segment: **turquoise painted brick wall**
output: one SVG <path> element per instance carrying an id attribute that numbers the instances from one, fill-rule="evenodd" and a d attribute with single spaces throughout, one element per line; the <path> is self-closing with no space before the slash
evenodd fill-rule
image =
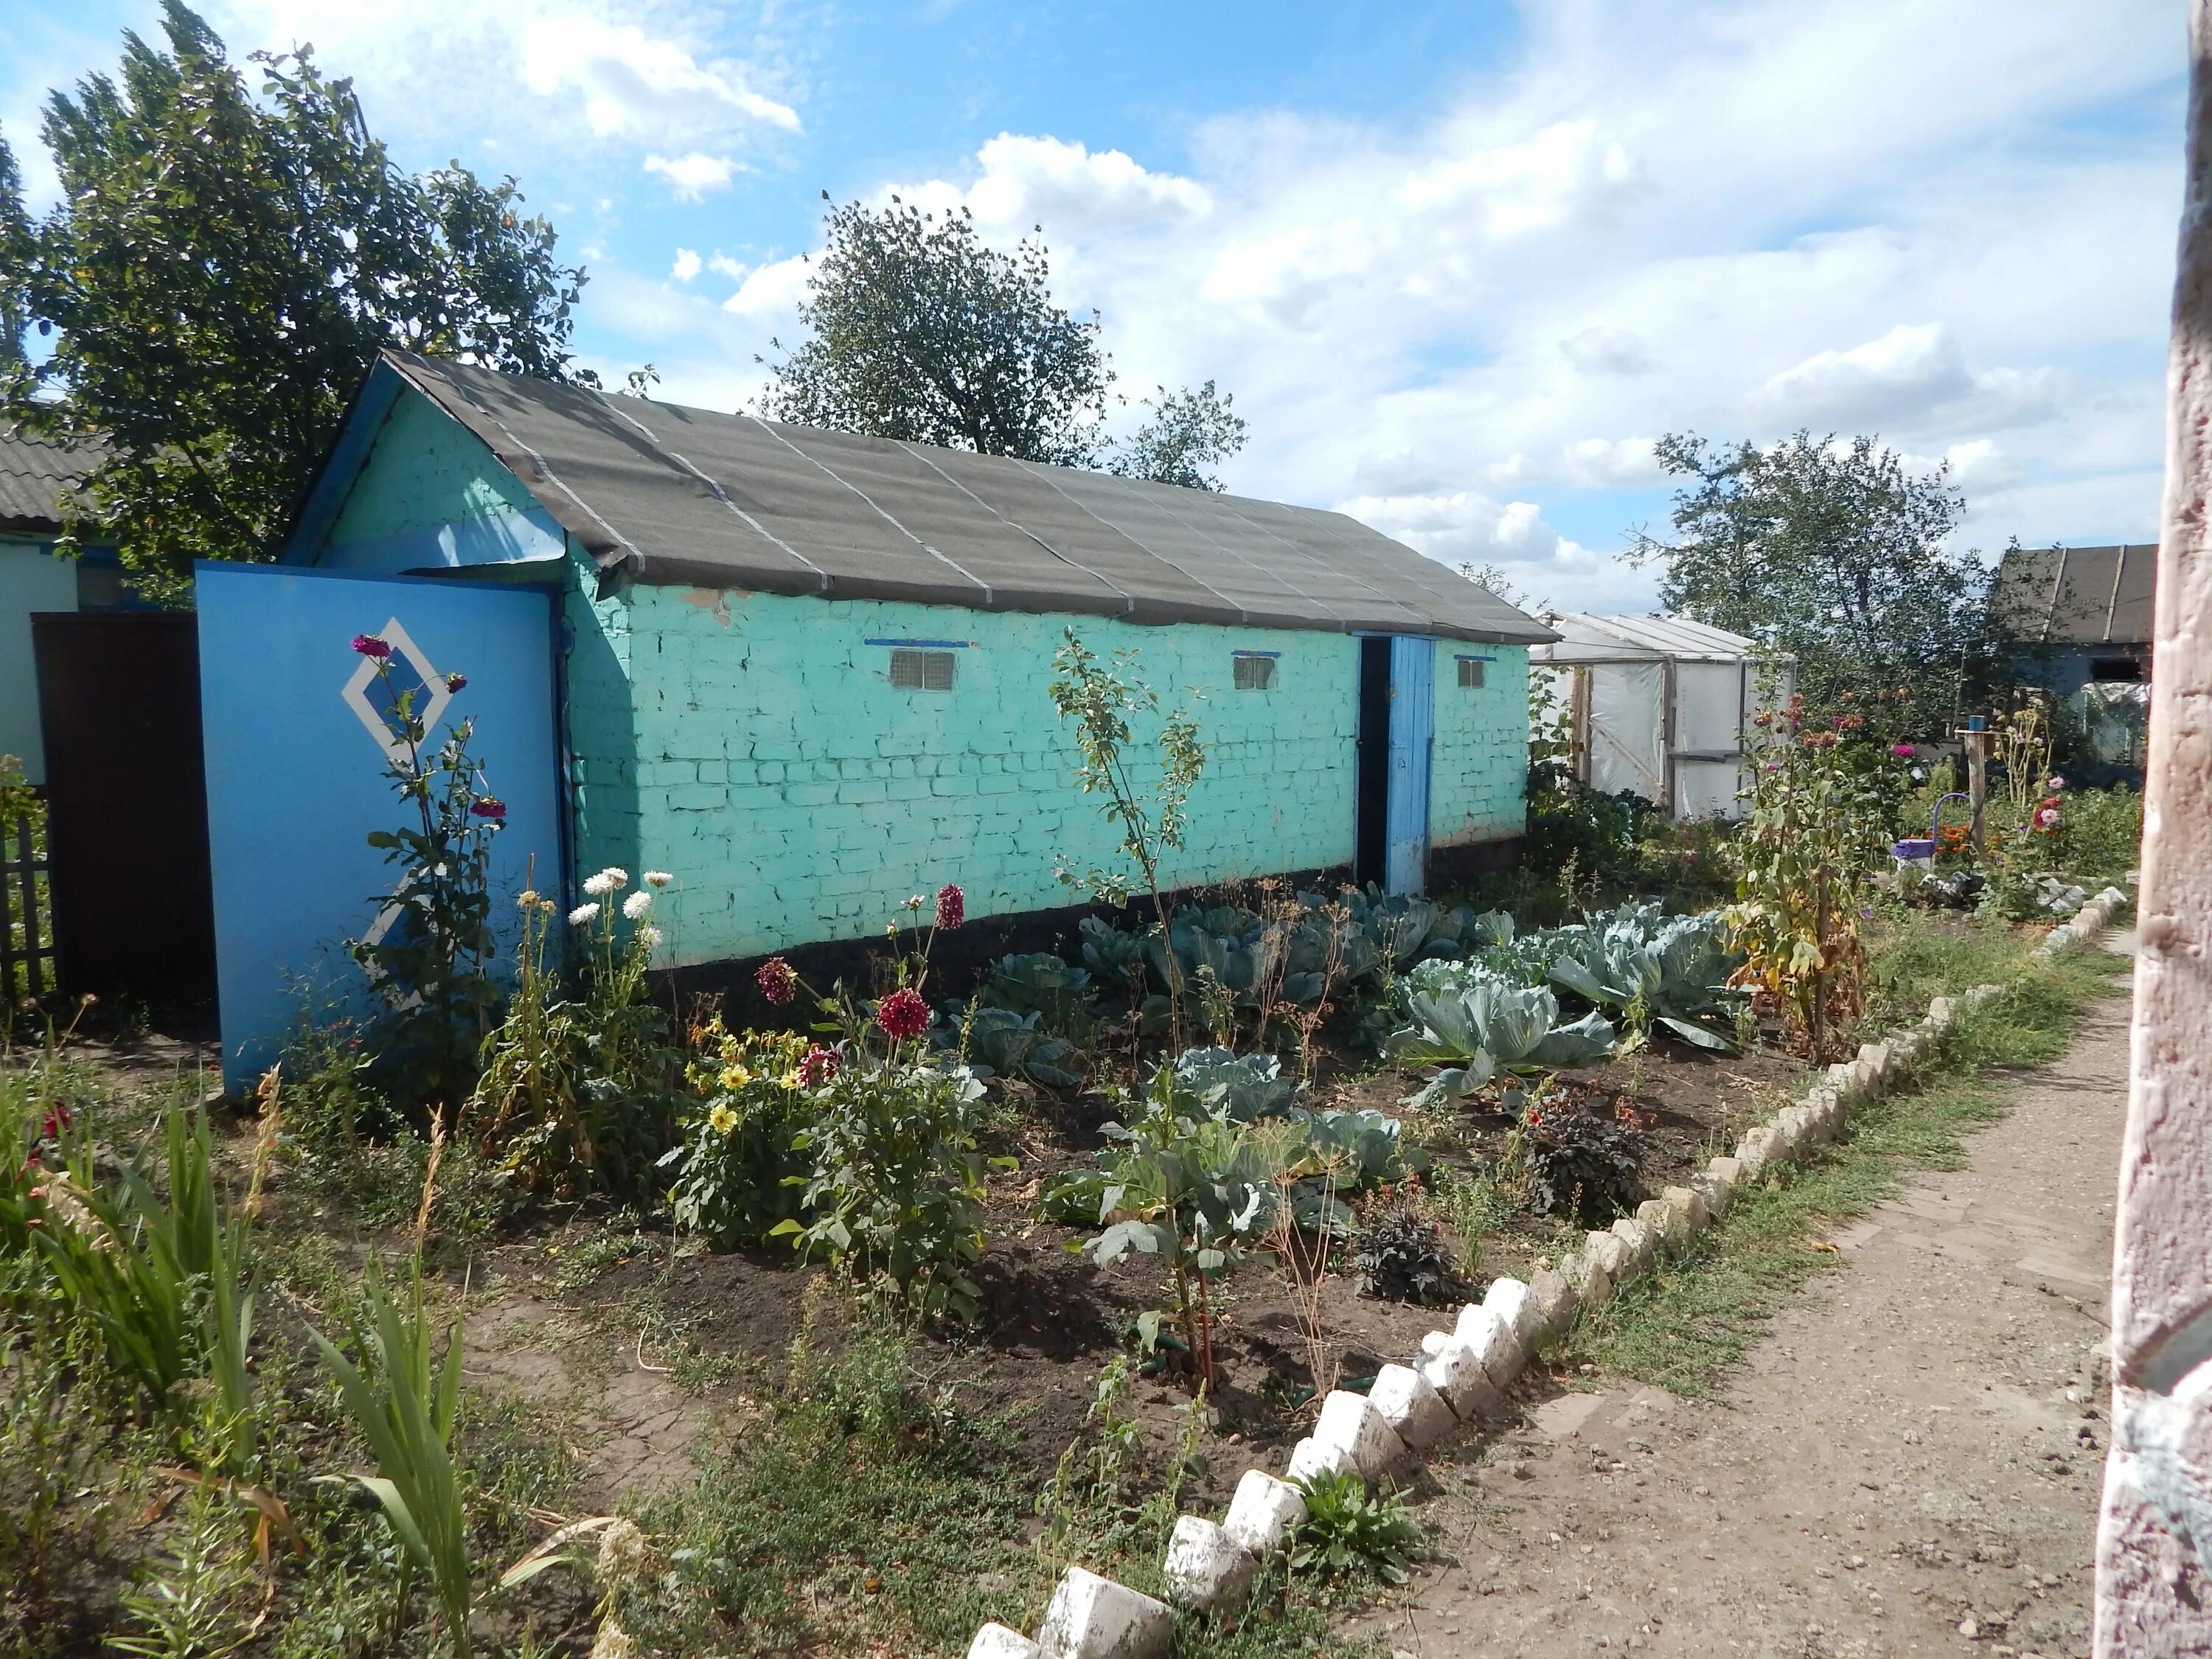
<path id="1" fill-rule="evenodd" d="M 1518 836 L 1525 830 L 1528 752 L 1528 654 L 1526 647 L 1441 641 L 1437 650 L 1435 699 L 1436 726 L 1431 788 L 1430 835 L 1432 847 L 1447 847 Z M 1458 657 L 1464 655 L 1485 659 L 1482 687 L 1464 689 L 1458 682 Z"/>
<path id="2" fill-rule="evenodd" d="M 1094 652 L 1136 647 L 1140 672 L 1170 703 L 1192 708 L 1208 751 L 1206 773 L 1192 797 L 1187 846 L 1164 873 L 1180 885 L 1348 863 L 1352 851 L 1358 641 L 1340 635 L 1206 627 L 1143 628 L 1106 620 L 641 586 L 601 602 L 574 595 L 568 685 L 580 874 L 609 863 L 675 872 L 680 888 L 665 908 L 670 961 L 707 962 L 813 940 L 873 935 L 909 895 L 960 882 L 974 915 L 1016 913 L 1072 902 L 1054 868 L 1110 863 L 1115 837 L 1097 808 L 1072 782 L 1076 755 L 1048 701 L 1052 655 L 1071 621 Z M 1499 672 L 1482 693 L 1440 695 L 1435 827 L 1457 839 L 1516 833 L 1524 769 L 1525 697 Z M 889 684 L 889 649 L 869 640 L 962 640 L 951 692 L 896 690 Z M 1232 688 L 1232 650 L 1279 651 L 1275 685 L 1265 692 Z"/>
<path id="3" fill-rule="evenodd" d="M 397 398 L 378 434 L 359 478 L 324 540 L 330 548 L 381 540 L 470 520 L 532 514 L 538 506 L 519 479 L 504 467 L 484 444 L 426 397 L 410 389 Z"/>

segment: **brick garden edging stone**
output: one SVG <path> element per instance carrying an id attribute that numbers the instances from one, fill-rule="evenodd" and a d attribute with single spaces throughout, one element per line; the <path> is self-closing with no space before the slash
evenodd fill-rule
<path id="1" fill-rule="evenodd" d="M 1369 1485 L 1409 1472 L 1431 1449 L 1498 1407 L 1538 1347 L 1608 1300 L 1613 1288 L 1685 1248 L 1699 1230 L 1724 1216 L 1737 1194 L 1838 1134 L 1851 1107 L 1884 1094 L 1967 1014 L 2003 993 L 2003 987 L 1987 983 L 1932 1002 L 1925 1018 L 1826 1069 L 1796 1103 L 1741 1136 L 1735 1150 L 1604 1231 L 1587 1233 L 1583 1249 L 1554 1269 L 1492 1282 L 1482 1302 L 1464 1306 L 1451 1332 L 1431 1332 L 1413 1362 L 1385 1366 L 1365 1396 L 1339 1389 L 1328 1395 L 1312 1434 L 1296 1443 L 1288 1464 L 1291 1480 L 1321 1470 L 1359 1474 Z M 1255 1468 L 1243 1474 L 1222 1523 L 1191 1515 L 1178 1518 L 1162 1571 L 1175 1605 L 1194 1610 L 1231 1609 L 1249 1594 L 1264 1559 L 1279 1550 L 1306 1510 L 1297 1486 Z M 1036 1641 L 994 1623 L 977 1632 L 967 1659 L 1165 1659 L 1172 1640 L 1172 1608 L 1073 1565 L 1058 1585 Z M 2108 886 L 2039 942 L 2030 956 L 2045 962 L 2065 947 L 2093 939 L 2129 902 L 2118 889 Z"/>

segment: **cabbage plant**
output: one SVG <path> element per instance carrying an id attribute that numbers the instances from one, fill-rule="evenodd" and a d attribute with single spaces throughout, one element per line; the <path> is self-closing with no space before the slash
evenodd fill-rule
<path id="1" fill-rule="evenodd" d="M 1717 1052 L 1733 1052 L 1737 1045 L 1718 1019 L 1731 1012 L 1737 994 L 1727 988 L 1734 962 L 1721 943 L 1719 913 L 1667 918 L 1657 902 L 1626 905 L 1585 927 L 1558 930 L 1561 950 L 1549 969 L 1550 979 L 1599 1007 L 1621 1013 L 1638 1040 L 1654 1021 L 1697 1046 Z"/>
<path id="2" fill-rule="evenodd" d="M 1392 1033 L 1384 1045 L 1386 1056 L 1401 1065 L 1438 1064 L 1447 1067 L 1408 1103 L 1423 1106 L 1470 1094 L 1502 1073 L 1592 1063 L 1611 1053 L 1615 1036 L 1611 1024 L 1595 1012 L 1568 1025 L 1559 1024 L 1558 999 L 1549 989 L 1511 985 L 1463 969 L 1456 975 L 1434 971 L 1423 975 L 1426 988 L 1415 985 L 1407 994 L 1412 1023 Z"/>

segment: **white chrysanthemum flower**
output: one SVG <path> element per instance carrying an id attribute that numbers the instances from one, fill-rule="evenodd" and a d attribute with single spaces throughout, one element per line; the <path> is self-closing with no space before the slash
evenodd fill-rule
<path id="1" fill-rule="evenodd" d="M 640 1577 L 648 1560 L 649 1546 L 640 1528 L 625 1517 L 613 1521 L 602 1534 L 596 1565 L 596 1575 L 603 1585 L 610 1587 Z"/>
<path id="2" fill-rule="evenodd" d="M 534 908 L 539 896 L 534 890 L 525 890 L 517 896 L 516 902 L 518 908 L 526 911 Z"/>
<path id="3" fill-rule="evenodd" d="M 637 1651 L 633 1639 L 610 1619 L 600 1626 L 588 1659 L 633 1659 Z"/>
<path id="4" fill-rule="evenodd" d="M 649 924 L 638 928 L 636 937 L 647 951 L 657 947 L 662 941 L 661 931 Z"/>
<path id="5" fill-rule="evenodd" d="M 641 878 L 648 885 L 656 889 L 664 889 L 672 884 L 675 878 L 672 873 L 662 871 L 646 871 Z"/>
<path id="6" fill-rule="evenodd" d="M 605 896 L 627 885 L 628 873 L 618 867 L 610 866 L 600 871 L 586 879 L 583 885 L 585 892 L 593 896 Z"/>
<path id="7" fill-rule="evenodd" d="M 642 890 L 630 895 L 623 902 L 623 910 L 625 916 L 634 921 L 641 920 L 651 909 L 653 895 L 649 891 Z"/>
<path id="8" fill-rule="evenodd" d="M 587 902 L 574 908 L 569 913 L 568 919 L 570 924 L 578 927 L 587 926 L 598 919 L 601 908 L 597 902 Z"/>

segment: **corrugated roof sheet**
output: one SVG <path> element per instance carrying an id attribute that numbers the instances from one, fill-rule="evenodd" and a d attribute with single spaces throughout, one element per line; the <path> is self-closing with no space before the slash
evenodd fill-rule
<path id="1" fill-rule="evenodd" d="M 1561 665 L 1607 661 L 1700 660 L 1735 661 L 1758 654 L 1758 644 L 1747 637 L 1686 618 L 1657 616 L 1640 617 L 1548 612 L 1544 619 L 1561 635 L 1560 642 L 1532 649 L 1532 663 Z"/>
<path id="2" fill-rule="evenodd" d="M 1486 641 L 1539 643 L 1554 638 L 1550 629 L 1449 569 L 1345 515 L 1001 458 L 838 433 L 624 397 L 390 351 L 385 361 L 483 441 L 605 569 L 624 568 L 646 583 L 747 587 L 784 593 L 906 600 L 982 609 L 1116 615 L 1143 623 L 1198 622 L 1332 630 L 1417 633 Z"/>
<path id="3" fill-rule="evenodd" d="M 26 434 L 15 426 L 0 426 L 0 530 L 43 537 L 57 536 L 63 528 L 62 515 L 67 499 L 98 465 L 103 455 L 98 446 L 65 443 Z"/>
<path id="4" fill-rule="evenodd" d="M 2006 552 L 1991 587 L 1989 603 L 1997 628 L 2014 639 L 2040 643 L 2148 643 L 2153 637 L 2156 547 L 2155 544 L 2110 545 L 2084 548 L 2012 549 Z"/>

